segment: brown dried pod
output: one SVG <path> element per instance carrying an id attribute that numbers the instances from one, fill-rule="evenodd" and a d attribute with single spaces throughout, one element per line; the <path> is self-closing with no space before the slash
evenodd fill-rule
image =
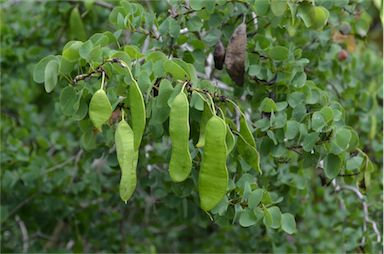
<path id="1" fill-rule="evenodd" d="M 246 24 L 242 23 L 237 27 L 233 33 L 231 38 L 228 44 L 226 52 L 225 61 L 227 71 L 232 79 L 237 85 L 242 86 L 244 82 L 245 62 L 245 57 L 247 42 L 246 28 Z"/>
<path id="2" fill-rule="evenodd" d="M 223 69 L 223 65 L 225 60 L 225 50 L 224 46 L 220 40 L 219 40 L 216 45 L 215 47 L 214 54 L 214 60 L 215 68 L 219 70 L 221 70 Z"/>

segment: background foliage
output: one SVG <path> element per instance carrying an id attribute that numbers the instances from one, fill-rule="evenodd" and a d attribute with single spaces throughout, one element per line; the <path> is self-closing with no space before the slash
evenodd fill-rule
<path id="1" fill-rule="evenodd" d="M 329 12 L 328 24 L 318 29 L 307 20 L 305 8 L 311 1 L 271 1 L 265 5 L 263 1 L 189 1 L 190 5 L 177 1 L 145 1 L 133 6 L 127 2 L 73 1 L 1 1 L 1 8 L 1 219 L 1 252 L 40 251 L 139 252 L 378 252 L 382 243 L 377 241 L 377 235 L 362 207 L 367 204 L 370 219 L 377 223 L 379 235 L 382 231 L 382 67 L 382 29 L 378 7 L 381 1 L 315 1 L 316 6 L 324 6 Z M 109 57 L 117 52 L 108 49 L 120 50 L 119 56 L 134 62 L 136 57 L 147 60 L 148 52 L 156 50 L 193 64 L 200 79 L 192 81 L 192 87 L 213 89 L 216 84 L 221 88 L 213 90 L 236 101 L 249 117 L 261 157 L 262 176 L 253 171 L 236 152 L 231 153 L 228 165 L 236 189 L 228 194 L 229 200 L 213 213 L 214 222 L 199 208 L 196 188 L 197 170 L 193 170 L 192 177 L 182 184 L 172 183 L 167 171 L 170 154 L 167 121 L 159 123 L 150 118 L 140 154 L 138 172 L 138 188 L 126 206 L 118 197 L 119 170 L 113 148 L 113 129 L 105 128 L 101 134 L 94 135 L 85 108 L 100 81 L 93 78 L 76 86 L 79 110 L 65 107 L 62 92 L 76 75 L 89 72 L 88 64 L 94 68 L 103 62 L 102 52 Z M 211 71 L 209 56 L 219 38 L 226 46 L 234 29 L 242 22 L 244 12 L 248 36 L 245 87 L 237 87 L 225 71 Z M 289 212 L 295 216 L 298 231 L 292 235 L 267 227 L 236 199 L 242 198 L 256 184 L 271 193 L 271 200 L 262 202 L 277 204 L 283 212 Z M 78 66 L 69 65 L 68 70 L 61 73 L 57 87 L 47 95 L 43 85 L 34 82 L 33 71 L 39 60 L 48 55 L 64 55 L 63 48 L 70 39 L 88 42 Z M 359 135 L 359 146 L 346 148 L 341 152 L 342 164 L 333 183 L 329 172 L 325 173 L 319 160 L 325 158 L 335 142 L 338 131 L 346 129 Z M 134 65 L 134 72 L 145 95 L 147 109 L 155 110 L 152 88 L 157 78 L 167 76 L 157 64 L 146 65 L 142 62 Z M 191 123 L 193 144 L 197 142 L 200 115 L 198 102 L 191 102 Z M 115 75 L 110 77 L 107 92 L 113 102 L 124 88 L 118 85 L 123 77 Z M 327 120 L 326 109 L 329 105 L 333 115 Z M 257 26 L 252 19 L 252 11 L 257 15 Z M 81 16 L 80 20 L 75 17 L 77 10 Z M 359 198 L 355 192 L 366 194 Z M 101 38 L 108 42 L 96 42 Z"/>

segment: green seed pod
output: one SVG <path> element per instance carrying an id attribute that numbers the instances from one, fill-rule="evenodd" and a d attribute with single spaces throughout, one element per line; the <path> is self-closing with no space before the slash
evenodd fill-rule
<path id="1" fill-rule="evenodd" d="M 104 90 L 103 89 L 99 89 L 92 97 L 89 106 L 89 115 L 92 122 L 97 129 L 101 129 L 101 126 L 108 121 L 112 114 L 112 108 L 108 98 Z"/>
<path id="2" fill-rule="evenodd" d="M 204 110 L 203 110 L 200 122 L 200 131 L 198 143 L 197 142 L 196 147 L 203 147 L 205 143 L 205 128 L 208 121 L 213 115 L 213 114 L 208 104 L 206 103 L 204 103 Z"/>
<path id="3" fill-rule="evenodd" d="M 134 144 L 135 150 L 136 152 L 139 148 L 146 124 L 146 117 L 145 106 L 142 94 L 138 85 L 136 82 L 133 82 L 130 87 L 129 90 L 129 103 L 131 114 L 132 123 L 132 127 L 134 134 Z"/>
<path id="4" fill-rule="evenodd" d="M 256 143 L 245 118 L 244 114 L 241 114 L 240 121 L 240 134 L 238 140 L 238 150 L 239 152 L 242 156 L 245 161 L 257 171 L 261 174 L 262 174 L 262 172 L 260 166 L 260 161 L 259 154 L 256 148 Z"/>
<path id="5" fill-rule="evenodd" d="M 212 209 L 219 203 L 226 193 L 228 185 L 228 174 L 226 164 L 227 156 L 226 137 L 227 127 L 224 121 L 220 118 L 214 115 L 208 122 L 206 126 L 205 137 L 205 143 L 201 167 L 199 174 L 199 191 L 201 208 L 206 211 L 208 211 Z"/>
<path id="6" fill-rule="evenodd" d="M 132 195 L 136 187 L 136 175 L 135 158 L 137 162 L 135 154 L 134 147 L 134 135 L 132 130 L 128 124 L 125 120 L 121 120 L 118 125 L 115 134 L 115 140 L 117 157 L 121 170 L 121 177 L 119 190 L 121 199 L 126 203 Z"/>
<path id="7" fill-rule="evenodd" d="M 178 182 L 184 181 L 189 175 L 191 171 L 192 165 L 192 161 L 189 149 L 189 135 L 190 131 L 189 120 L 189 103 L 187 97 L 182 90 L 174 99 L 171 106 L 169 121 L 169 131 L 172 144 L 171 158 L 169 168 L 169 172 L 171 177 L 173 181 Z"/>

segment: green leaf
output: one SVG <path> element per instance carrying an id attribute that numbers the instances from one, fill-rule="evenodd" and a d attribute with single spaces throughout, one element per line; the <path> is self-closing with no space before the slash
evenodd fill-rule
<path id="1" fill-rule="evenodd" d="M 331 123 L 333 120 L 333 116 L 334 116 L 332 108 L 328 106 L 324 106 L 326 107 L 323 107 L 320 111 L 323 117 L 326 122 L 327 123 Z"/>
<path id="2" fill-rule="evenodd" d="M 297 231 L 296 228 L 296 224 L 295 219 L 293 215 L 289 213 L 283 213 L 281 217 L 281 227 L 286 233 L 291 234 L 295 233 Z"/>
<path id="3" fill-rule="evenodd" d="M 194 91 L 193 93 L 192 91 L 192 94 L 190 102 L 190 106 L 200 111 L 203 111 L 204 109 L 204 101 L 198 93 Z"/>
<path id="4" fill-rule="evenodd" d="M 76 112 L 78 110 L 75 110 L 74 105 L 77 102 L 78 98 L 78 97 L 75 90 L 72 86 L 67 86 L 61 91 L 60 98 L 60 107 L 62 111 L 65 115 L 70 116 Z"/>
<path id="5" fill-rule="evenodd" d="M 350 130 L 346 128 L 337 128 L 331 140 L 331 151 L 336 154 L 339 154 L 344 151 L 349 147 L 350 139 L 351 141 L 352 134 Z"/>
<path id="6" fill-rule="evenodd" d="M 136 46 L 132 45 L 128 45 L 124 47 L 124 51 L 130 56 L 130 58 L 134 59 L 138 59 L 144 56 L 140 51 L 140 49 Z"/>
<path id="7" fill-rule="evenodd" d="M 322 112 L 314 112 L 312 116 L 311 125 L 313 130 L 315 130 L 317 132 L 321 132 L 321 131 L 326 125 L 326 123 L 322 114 L 320 113 Z"/>
<path id="8" fill-rule="evenodd" d="M 286 60 L 288 57 L 288 52 L 289 54 L 288 48 L 281 46 L 277 46 L 273 47 L 268 50 L 268 54 L 273 60 L 280 61 Z"/>
<path id="9" fill-rule="evenodd" d="M 79 53 L 80 57 L 88 61 L 90 54 L 94 46 L 91 40 L 89 40 L 85 42 L 80 46 L 79 51 Z"/>
<path id="10" fill-rule="evenodd" d="M 249 209 L 246 209 L 241 212 L 239 220 L 239 224 L 243 227 L 249 227 L 256 224 L 258 220 L 253 211 Z"/>
<path id="11" fill-rule="evenodd" d="M 298 122 L 293 120 L 288 120 L 290 121 L 287 121 L 285 132 L 285 138 L 289 139 L 287 140 L 294 139 L 299 132 L 299 124 Z"/>
<path id="12" fill-rule="evenodd" d="M 264 209 L 264 224 L 268 227 L 270 227 L 276 229 L 280 228 L 281 224 L 281 214 L 280 210 L 277 206 L 273 206 L 267 209 Z"/>
<path id="13" fill-rule="evenodd" d="M 307 79 L 307 76 L 305 72 L 298 72 L 300 73 L 296 73 L 296 74 L 292 80 L 291 83 L 293 86 L 298 88 L 303 87 Z"/>
<path id="14" fill-rule="evenodd" d="M 200 31 L 201 27 L 202 29 L 203 23 L 200 17 L 196 15 L 196 16 L 191 17 L 188 21 L 187 23 L 187 27 L 189 31 L 193 32 L 194 31 Z"/>
<path id="15" fill-rule="evenodd" d="M 71 39 L 80 40 L 84 41 L 86 38 L 87 37 L 85 29 L 77 6 L 72 9 L 69 20 L 69 28 L 71 36 Z"/>
<path id="16" fill-rule="evenodd" d="M 263 195 L 263 189 L 257 189 L 253 191 L 249 194 L 248 201 L 248 205 L 250 209 L 254 209 L 258 206 L 262 199 Z"/>
<path id="17" fill-rule="evenodd" d="M 286 10 L 287 8 L 287 3 L 286 1 L 278 0 L 270 0 L 270 5 L 272 13 L 276 16 L 282 16 Z"/>
<path id="18" fill-rule="evenodd" d="M 288 95 L 288 100 L 287 100 L 290 107 L 295 108 L 299 105 L 303 105 L 302 104 L 304 100 L 304 94 L 301 92 L 294 92 Z"/>
<path id="19" fill-rule="evenodd" d="M 299 5 L 298 14 L 296 15 L 302 19 L 304 23 L 307 28 L 312 26 L 312 22 L 310 10 L 311 10 L 312 5 L 308 3 L 302 3 Z"/>
<path id="20" fill-rule="evenodd" d="M 204 6 L 204 1 L 206 0 L 191 0 L 189 1 L 190 7 L 194 10 L 199 10 L 203 8 Z"/>
<path id="21" fill-rule="evenodd" d="M 171 37 L 176 38 L 179 36 L 180 31 L 180 27 L 178 23 L 174 18 L 170 17 L 169 17 L 163 21 L 163 22 L 159 27 L 159 32 L 162 34 L 169 34 Z"/>
<path id="22" fill-rule="evenodd" d="M 264 16 L 268 12 L 270 5 L 268 0 L 257 0 L 255 1 L 254 2 L 254 7 L 255 13 L 259 16 Z"/>
<path id="23" fill-rule="evenodd" d="M 274 101 L 270 98 L 266 97 L 267 98 L 264 98 L 259 107 L 260 108 L 262 112 L 269 112 L 267 113 L 275 112 L 277 111 L 277 107 Z"/>
<path id="24" fill-rule="evenodd" d="M 311 152 L 314 147 L 316 143 L 320 138 L 319 137 L 319 133 L 315 132 L 314 132 L 306 135 L 303 142 L 303 149 L 307 152 Z"/>
<path id="25" fill-rule="evenodd" d="M 33 80 L 37 83 L 43 83 L 45 79 L 45 70 L 47 65 L 50 61 L 54 60 L 58 61 L 58 60 L 57 56 L 49 55 L 40 60 L 34 67 L 33 74 Z"/>
<path id="26" fill-rule="evenodd" d="M 312 24 L 311 27 L 318 30 L 322 29 L 325 24 L 327 23 L 329 16 L 329 11 L 325 8 L 321 6 L 312 6 L 310 9 L 311 24 Z"/>
<path id="27" fill-rule="evenodd" d="M 58 72 L 59 66 L 56 60 L 52 60 L 50 61 L 49 61 L 45 69 L 44 76 L 44 86 L 47 93 L 49 93 L 54 89 L 57 84 L 58 78 Z"/>
<path id="28" fill-rule="evenodd" d="M 183 68 L 178 65 L 178 64 L 171 60 L 166 60 L 168 61 L 164 61 L 163 66 L 164 70 L 168 73 L 171 74 L 174 79 L 179 80 L 186 80 L 188 79 L 188 75 Z"/>
<path id="29" fill-rule="evenodd" d="M 341 169 L 342 164 L 341 160 L 338 155 L 333 154 L 329 154 L 325 157 L 324 162 L 324 168 L 326 176 L 331 179 L 335 178 L 339 173 Z"/>
<path id="30" fill-rule="evenodd" d="M 66 59 L 67 61 L 72 62 L 78 61 L 80 56 L 79 54 L 79 50 L 83 43 L 80 41 L 69 41 L 64 47 L 62 53 L 62 57 Z"/>
<path id="31" fill-rule="evenodd" d="M 349 170 L 353 170 L 358 169 L 360 168 L 362 164 L 364 159 L 362 158 L 364 157 L 359 156 L 355 156 L 347 160 L 346 165 L 346 169 Z"/>

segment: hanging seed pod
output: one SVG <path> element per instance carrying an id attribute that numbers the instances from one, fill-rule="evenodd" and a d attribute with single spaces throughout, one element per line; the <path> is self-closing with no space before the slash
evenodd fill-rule
<path id="1" fill-rule="evenodd" d="M 227 47 L 225 58 L 225 62 L 227 71 L 232 79 L 237 85 L 242 86 L 244 82 L 245 62 L 245 57 L 247 42 L 246 28 L 246 24 L 242 23 L 234 31 Z"/>
<path id="2" fill-rule="evenodd" d="M 219 40 L 216 45 L 215 47 L 214 54 L 214 60 L 215 68 L 222 71 L 225 58 L 225 49 L 221 41 Z"/>

